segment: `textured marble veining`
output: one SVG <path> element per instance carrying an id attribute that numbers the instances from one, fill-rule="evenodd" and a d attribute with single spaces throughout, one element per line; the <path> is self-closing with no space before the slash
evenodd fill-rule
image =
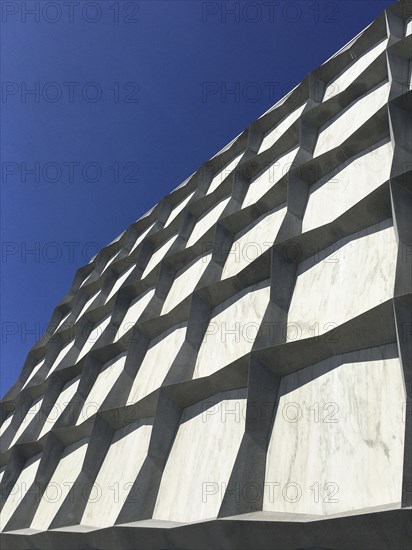
<path id="1" fill-rule="evenodd" d="M 22 389 L 27 386 L 27 385 L 30 381 L 40 369 L 44 363 L 45 359 L 42 359 L 33 369 L 23 386 Z"/>
<path id="2" fill-rule="evenodd" d="M 285 206 L 278 208 L 271 212 L 263 215 L 236 235 L 225 264 L 222 275 L 222 279 L 234 276 L 246 267 L 269 248 L 272 246 L 286 213 L 287 208 Z"/>
<path id="3" fill-rule="evenodd" d="M 217 548 L 221 550 L 299 548 L 394 550 L 410 548 L 408 517 L 411 457 L 407 446 L 411 424 L 406 403 L 408 345 L 409 209 L 405 187 L 410 166 L 407 88 L 411 77 L 412 61 L 407 54 L 412 28 L 412 4 L 407 0 L 391 7 L 216 154 L 76 272 L 72 286 L 56 308 L 46 333 L 33 347 L 15 385 L 2 402 L 0 479 L 4 504 L 0 515 L 1 529 L 15 532 L 0 535 L 1 548 L 138 548 Z M 253 181 L 242 173 L 242 166 L 254 169 Z"/>
<path id="4" fill-rule="evenodd" d="M 41 458 L 41 452 L 27 460 L 3 507 L 0 514 L 0 530 L 3 531 L 16 508 L 24 498 L 27 492 L 33 484 Z"/>
<path id="5" fill-rule="evenodd" d="M 211 259 L 211 253 L 203 255 L 197 259 L 188 267 L 186 266 L 179 271 L 170 289 L 162 308 L 161 314 L 165 314 L 172 310 L 177 304 L 184 300 L 187 296 L 191 294 L 197 285 L 200 279 L 207 267 Z"/>
<path id="6" fill-rule="evenodd" d="M 111 320 L 111 316 L 108 316 L 102 321 L 91 331 L 79 354 L 76 362 L 80 361 L 92 348 L 103 333 L 109 324 Z"/>
<path id="7" fill-rule="evenodd" d="M 97 297 L 100 292 L 101 291 L 96 291 L 95 293 L 90 296 L 90 297 L 85 303 L 80 312 L 75 320 L 77 322 L 84 314 L 89 308 Z"/>
<path id="8" fill-rule="evenodd" d="M 326 360 L 283 378 L 280 386 L 278 411 L 272 432 L 267 456 L 263 510 L 284 512 L 327 515 L 354 510 L 364 510 L 380 505 L 400 506 L 405 423 L 402 418 L 405 395 L 402 370 L 395 345 L 378 348 L 371 348 Z"/>
<path id="9" fill-rule="evenodd" d="M 70 380 L 64 387 L 58 397 L 56 401 L 50 411 L 45 421 L 41 431 L 39 435 L 39 439 L 50 430 L 66 408 L 75 394 L 77 390 L 80 380 L 80 375 L 73 380 Z"/>
<path id="10" fill-rule="evenodd" d="M 81 424 L 99 410 L 104 400 L 120 375 L 124 367 L 126 359 L 126 355 L 122 355 L 104 367 L 97 377 L 95 382 L 86 399 L 81 412 L 77 420 L 76 425 Z"/>
<path id="11" fill-rule="evenodd" d="M 343 112 L 339 112 L 335 117 L 326 123 L 320 128 L 318 138 L 313 155 L 315 157 L 320 155 L 331 149 L 339 146 L 386 103 L 388 99 L 389 87 L 388 81 L 385 81 L 348 106 Z"/>
<path id="12" fill-rule="evenodd" d="M 164 470 L 153 516 L 156 519 L 184 522 L 197 521 L 217 517 L 223 493 L 228 481 L 244 431 L 246 396 L 246 390 L 235 390 L 212 397 L 185 409 L 181 418 L 181 422 Z"/>
<path id="13" fill-rule="evenodd" d="M 230 199 L 230 196 L 221 201 L 198 220 L 190 235 L 190 236 L 187 242 L 187 247 L 189 247 L 196 243 L 217 221 L 220 217 Z"/>
<path id="14" fill-rule="evenodd" d="M 257 177 L 250 184 L 242 205 L 242 209 L 256 202 L 286 174 L 290 169 L 293 161 L 298 151 L 298 147 L 295 147 L 280 157 Z"/>
<path id="15" fill-rule="evenodd" d="M 259 154 L 270 148 L 292 125 L 299 117 L 302 113 L 306 105 L 306 102 L 296 109 L 289 114 L 272 129 L 265 135 L 259 149 Z"/>
<path id="16" fill-rule="evenodd" d="M 337 169 L 327 175 L 311 187 L 302 224 L 302 232 L 308 231 L 314 228 L 330 222 L 338 217 L 389 179 L 393 150 L 390 140 L 385 140 L 371 148 L 342 165 Z M 328 207 L 324 208 L 326 203 Z"/>
<path id="17" fill-rule="evenodd" d="M 117 431 L 113 437 L 112 442 L 98 473 L 94 485 L 94 492 L 89 499 L 86 505 L 81 522 L 84 525 L 103 527 L 114 524 L 119 513 L 128 496 L 137 499 L 138 494 L 130 494 L 133 489 L 133 484 L 146 457 L 152 429 L 152 419 L 147 425 L 140 421 L 134 422 Z"/>
<path id="18" fill-rule="evenodd" d="M 173 244 L 177 237 L 176 234 L 169 239 L 154 252 L 151 257 L 144 271 L 143 270 L 142 278 L 146 277 L 159 263 L 164 257 L 167 253 Z"/>
<path id="19" fill-rule="evenodd" d="M 207 194 L 211 193 L 222 183 L 227 176 L 233 172 L 240 160 L 243 155 L 243 151 L 242 153 L 234 158 L 226 167 L 213 177 L 208 189 Z"/>
<path id="20" fill-rule="evenodd" d="M 54 361 L 49 370 L 47 376 L 50 376 L 56 369 L 71 350 L 75 344 L 75 339 L 74 339 L 70 341 L 69 341 L 61 350 Z"/>
<path id="21" fill-rule="evenodd" d="M 22 420 L 10 444 L 11 447 L 19 439 L 22 434 L 34 420 L 41 407 L 43 401 L 43 397 L 38 397 L 31 406 Z M 18 410 L 15 414 L 21 414 Z"/>
<path id="22" fill-rule="evenodd" d="M 77 478 L 80 472 L 87 449 L 88 437 L 67 446 L 42 496 L 31 524 L 32 529 L 44 530 L 48 528 Z"/>
<path id="23" fill-rule="evenodd" d="M 115 342 L 133 328 L 133 327 L 137 322 L 146 307 L 154 296 L 155 290 L 154 288 L 141 295 L 131 302 L 129 308 L 120 324 L 115 336 Z"/>
<path id="24" fill-rule="evenodd" d="M 108 295 L 105 301 L 106 304 L 117 292 L 126 280 L 135 267 L 135 265 L 132 265 L 119 276 Z"/>
<path id="25" fill-rule="evenodd" d="M 195 192 L 192 192 L 180 203 L 172 210 L 165 224 L 166 228 L 178 215 L 184 208 L 188 203 L 192 197 L 194 193 Z"/>
<path id="26" fill-rule="evenodd" d="M 187 324 L 184 323 L 172 328 L 152 340 L 141 365 L 137 373 L 128 397 L 127 404 L 134 403 L 159 387 L 160 387 L 185 339 Z"/>
<path id="27" fill-rule="evenodd" d="M 268 281 L 249 288 L 247 293 L 243 293 L 216 306 L 212 312 L 212 316 L 205 333 L 195 366 L 194 378 L 206 376 L 211 374 L 249 352 L 253 345 L 264 314 L 269 303 L 270 289 Z"/>
<path id="28" fill-rule="evenodd" d="M 387 48 L 387 38 L 385 38 L 354 61 L 354 62 L 335 78 L 330 81 L 327 86 L 324 95 L 324 101 L 330 99 L 336 95 L 347 89 L 350 84 L 368 68 L 371 63 Z"/>
<path id="29" fill-rule="evenodd" d="M 393 296 L 397 251 L 396 235 L 390 219 L 360 232 L 353 236 L 345 238 L 301 263 L 298 268 L 297 277 L 288 315 L 287 340 L 291 341 L 320 335 L 385 301 Z"/>
<path id="30" fill-rule="evenodd" d="M 129 254 L 132 254 L 134 251 L 143 240 L 152 228 L 154 224 L 150 224 L 148 228 L 139 235 L 134 243 L 132 248 L 131 249 Z"/>

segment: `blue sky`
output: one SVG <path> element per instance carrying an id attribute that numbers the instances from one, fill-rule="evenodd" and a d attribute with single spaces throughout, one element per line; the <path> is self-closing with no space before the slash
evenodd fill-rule
<path id="1" fill-rule="evenodd" d="M 55 306 L 67 292 L 77 269 L 218 151 L 299 82 L 371 22 L 391 3 L 386 0 L 221 1 L 168 0 L 77 2 L 1 1 L 1 221 L 2 243 L 1 283 L 1 395 L 5 394 L 18 377 L 27 354 L 48 323 Z"/>

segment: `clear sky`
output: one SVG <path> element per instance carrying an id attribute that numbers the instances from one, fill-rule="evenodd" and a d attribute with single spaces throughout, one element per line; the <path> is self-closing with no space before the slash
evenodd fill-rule
<path id="1" fill-rule="evenodd" d="M 28 352 L 45 329 L 55 307 L 69 289 L 77 269 L 224 146 L 306 76 L 376 18 L 391 3 L 387 0 L 215 1 L 184 0 L 102 1 L 1 1 L 1 222 L 2 240 L 1 287 L 1 395 L 5 394 L 17 379 Z"/>

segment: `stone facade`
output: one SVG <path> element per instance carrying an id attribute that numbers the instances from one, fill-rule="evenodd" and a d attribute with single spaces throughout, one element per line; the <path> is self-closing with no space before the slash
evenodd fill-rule
<path id="1" fill-rule="evenodd" d="M 396 3 L 164 199 L 77 272 L 71 290 L 54 311 L 47 334 L 31 349 L 18 381 L 1 403 L 2 544 L 4 548 L 194 549 L 405 549 L 410 547 L 412 490 L 411 342 L 412 216 L 411 96 L 412 3 Z"/>

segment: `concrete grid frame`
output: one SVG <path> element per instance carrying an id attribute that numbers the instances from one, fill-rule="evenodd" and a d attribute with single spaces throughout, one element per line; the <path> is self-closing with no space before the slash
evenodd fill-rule
<path id="1" fill-rule="evenodd" d="M 405 550 L 412 539 L 412 292 L 412 150 L 411 102 L 412 2 L 399 1 L 319 68 L 76 273 L 71 290 L 56 307 L 46 334 L 31 349 L 17 382 L 1 402 L 1 546 L 12 549 L 134 548 L 149 549 L 321 549 Z"/>

